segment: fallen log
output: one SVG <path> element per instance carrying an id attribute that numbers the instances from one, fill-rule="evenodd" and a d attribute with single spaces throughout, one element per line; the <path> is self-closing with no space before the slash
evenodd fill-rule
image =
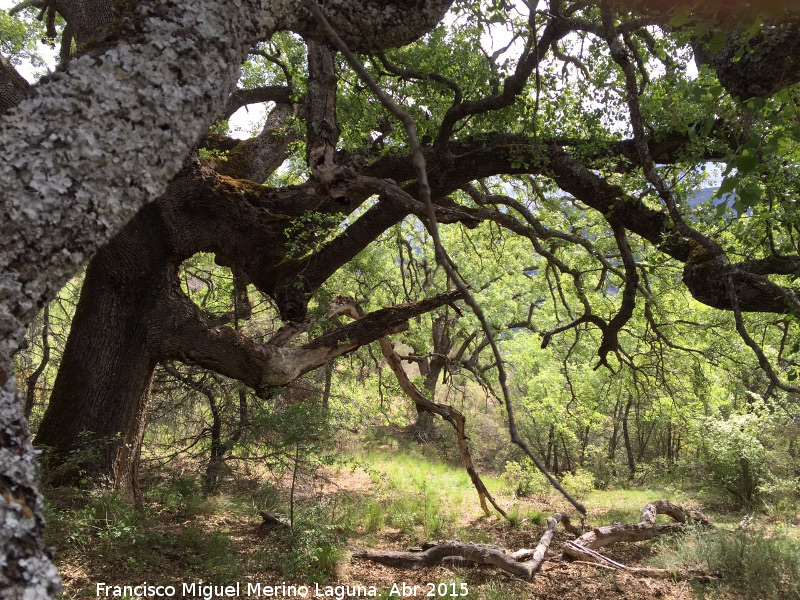
<path id="1" fill-rule="evenodd" d="M 688 511 L 665 500 L 659 500 L 647 504 L 643 507 L 639 522 L 634 524 L 621 524 L 617 523 L 595 528 L 577 538 L 573 543 L 586 548 L 593 549 L 619 542 L 635 542 L 648 540 L 661 535 L 682 531 L 687 523 L 696 522 L 708 527 L 713 526 L 700 511 Z M 671 517 L 677 523 L 669 524 L 656 524 L 656 518 L 658 514 L 665 514 Z M 565 547 L 565 553 L 571 556 L 569 548 Z"/>
<path id="2" fill-rule="evenodd" d="M 535 549 L 523 549 L 510 553 L 491 546 L 455 541 L 429 542 L 405 552 L 362 550 L 354 553 L 354 557 L 368 560 L 392 567 L 412 570 L 439 565 L 461 566 L 481 564 L 494 566 L 529 582 L 539 570 L 546 557 L 559 522 L 569 531 L 576 535 L 581 531 L 570 524 L 568 516 L 557 513 L 547 520 L 547 527 Z M 700 511 L 688 511 L 665 500 L 659 500 L 647 504 L 643 507 L 639 522 L 632 524 L 616 524 L 595 528 L 564 544 L 563 554 L 573 559 L 607 569 L 620 570 L 647 577 L 686 579 L 708 581 L 715 577 L 699 571 L 672 572 L 668 570 L 647 568 L 633 568 L 607 558 L 594 549 L 613 543 L 623 541 L 644 541 L 666 533 L 681 531 L 687 523 L 696 522 L 712 527 Z M 657 524 L 656 519 L 658 514 L 666 514 L 677 522 L 672 524 Z"/>
<path id="3" fill-rule="evenodd" d="M 709 528 L 714 527 L 699 510 L 687 510 L 679 506 L 673 504 L 667 500 L 662 499 L 649 503 L 645 504 L 641 512 L 640 523 L 646 522 L 654 524 L 658 514 L 665 514 L 671 517 L 675 521 L 681 523 L 695 522 Z"/>
<path id="4" fill-rule="evenodd" d="M 388 566 L 415 570 L 425 567 L 443 564 L 459 565 L 472 564 L 481 564 L 492 565 L 527 581 L 531 580 L 541 566 L 562 516 L 559 512 L 547 519 L 548 525 L 537 546 L 531 554 L 531 559 L 523 562 L 517 561 L 513 556 L 495 548 L 480 544 L 451 541 L 439 542 L 423 551 L 415 551 L 409 552 L 364 550 L 354 553 L 354 557 L 365 559 Z"/>
<path id="5" fill-rule="evenodd" d="M 634 524 L 614 524 L 595 528 L 572 541 L 566 542 L 563 547 L 563 554 L 582 563 L 591 564 L 599 568 L 624 571 L 637 576 L 706 582 L 721 578 L 719 574 L 710 574 L 694 569 L 679 571 L 641 567 L 629 567 L 613 560 L 599 553 L 595 549 L 618 542 L 641 541 L 648 540 L 663 534 L 682 531 L 688 523 L 696 522 L 708 527 L 714 527 L 700 511 L 689 511 L 664 499 L 645 504 L 641 512 L 639 522 Z M 667 514 L 677 523 L 669 524 L 656 524 L 657 514 Z"/>

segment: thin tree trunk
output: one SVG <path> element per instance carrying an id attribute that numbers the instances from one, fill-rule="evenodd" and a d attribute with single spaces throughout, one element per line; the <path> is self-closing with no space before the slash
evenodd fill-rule
<path id="1" fill-rule="evenodd" d="M 218 481 L 224 462 L 224 456 L 226 448 L 222 441 L 222 417 L 216 399 L 213 393 L 208 396 L 209 405 L 212 415 L 212 423 L 210 428 L 211 438 L 211 450 L 205 473 L 204 482 L 204 487 L 207 492 L 213 492 L 216 488 Z"/>
<path id="2" fill-rule="evenodd" d="M 559 435 L 564 452 L 564 471 L 572 471 L 572 462 L 570 458 L 568 450 L 563 434 Z"/>
<path id="3" fill-rule="evenodd" d="M 629 416 L 630 410 L 633 404 L 633 397 L 630 393 L 625 408 L 622 423 L 623 437 L 625 445 L 628 464 L 629 476 L 630 480 L 634 479 L 636 471 L 636 463 L 631 441 L 629 430 Z"/>
<path id="4" fill-rule="evenodd" d="M 591 424 L 587 424 L 584 430 L 581 442 L 581 446 L 579 462 L 579 466 L 583 466 L 585 462 L 585 455 L 588 444 L 590 432 Z"/>
<path id="5" fill-rule="evenodd" d="M 49 362 L 51 350 L 49 339 L 50 318 L 49 317 L 49 304 L 44 307 L 43 314 L 42 337 L 42 359 L 39 365 L 30 376 L 26 379 L 26 398 L 24 412 L 25 418 L 29 419 L 35 404 L 36 392 L 36 387 L 39 378 Z"/>

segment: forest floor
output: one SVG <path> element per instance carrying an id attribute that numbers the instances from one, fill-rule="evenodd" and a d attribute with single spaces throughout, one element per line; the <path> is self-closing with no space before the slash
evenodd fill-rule
<path id="1" fill-rule="evenodd" d="M 51 539 L 65 587 L 64 598 L 97 598 L 97 584 L 120 585 L 175 585 L 177 597 L 203 597 L 199 593 L 183 595 L 182 584 L 240 585 L 243 598 L 248 584 L 309 586 L 308 599 L 327 586 L 361 586 L 373 586 L 382 598 L 403 598 L 402 590 L 416 590 L 412 598 L 435 597 L 459 597 L 464 589 L 469 600 L 689 599 L 707 597 L 729 600 L 748 597 L 722 585 L 700 586 L 683 581 L 642 577 L 560 559 L 560 545 L 571 537 L 560 528 L 551 546 L 553 552 L 530 584 L 491 567 L 427 568 L 414 571 L 391 568 L 353 557 L 359 548 L 403 550 L 429 540 L 450 539 L 486 543 L 509 550 L 535 547 L 545 529 L 544 518 L 565 507 L 551 498 L 519 500 L 502 491 L 497 500 L 512 509 L 513 522 L 482 515 L 475 495 L 461 471 L 451 466 L 427 464 L 417 456 L 409 457 L 409 464 L 422 465 L 420 472 L 408 467 L 401 456 L 383 453 L 360 458 L 347 467 L 325 467 L 313 478 L 301 478 L 295 493 L 295 533 L 279 528 L 264 532 L 258 511 L 273 508 L 285 515 L 290 475 L 267 487 L 261 480 L 241 477 L 224 492 L 210 497 L 199 494 L 193 480 L 177 474 L 150 484 L 143 509 L 131 509 L 112 496 L 102 496 L 87 504 L 62 491 L 51 494 L 48 512 Z M 665 489 L 591 493 L 587 500 L 593 526 L 619 521 L 636 522 L 641 505 L 669 494 Z M 620 544 L 601 549 L 606 556 L 629 567 L 650 566 L 663 541 Z M 690 503 L 686 497 L 671 498 L 675 503 Z M 277 598 L 302 597 L 278 592 Z"/>

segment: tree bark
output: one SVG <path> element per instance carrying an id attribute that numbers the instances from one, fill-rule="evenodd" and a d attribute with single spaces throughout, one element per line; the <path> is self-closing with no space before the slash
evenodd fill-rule
<path id="1" fill-rule="evenodd" d="M 101 250 L 89 266 L 50 401 L 37 434 L 36 445 L 50 447 L 56 456 L 67 457 L 73 450 L 86 452 L 88 474 L 115 487 L 127 501 L 136 497 L 136 465 L 145 424 L 152 374 L 158 360 L 149 338 L 149 327 L 164 293 L 170 286 L 171 264 L 164 244 L 156 241 L 166 238 L 158 207 L 151 204 L 142 210 L 107 247 Z M 65 474 L 72 480 L 78 474 L 74 472 Z"/>
<path id="2" fill-rule="evenodd" d="M 0 115 L 18 104 L 29 94 L 30 88 L 28 83 L 4 57 L 0 54 Z"/>

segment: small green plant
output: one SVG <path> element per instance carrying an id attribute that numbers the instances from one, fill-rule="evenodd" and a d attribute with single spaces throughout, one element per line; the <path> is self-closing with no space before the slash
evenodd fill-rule
<path id="1" fill-rule="evenodd" d="M 526 514 L 526 518 L 530 524 L 541 525 L 545 524 L 547 518 L 544 514 L 537 511 L 531 511 Z"/>
<path id="2" fill-rule="evenodd" d="M 490 580 L 486 585 L 474 591 L 478 599 L 483 600 L 521 600 L 529 596 L 525 589 L 518 583 L 511 581 L 504 581 Z"/>
<path id="3" fill-rule="evenodd" d="M 60 548 L 69 548 L 86 557 L 96 556 L 115 564 L 124 564 L 127 573 L 136 574 L 144 572 L 160 558 L 152 548 L 161 546 L 164 542 L 164 536 L 150 527 L 146 511 L 126 504 L 114 493 L 108 493 L 88 500 L 81 508 L 73 508 L 48 504 L 45 510 L 48 526 L 46 534 L 48 543 Z"/>
<path id="4" fill-rule="evenodd" d="M 383 528 L 386 518 L 384 506 L 380 502 L 373 500 L 368 500 L 364 509 L 364 530 L 369 533 L 374 533 Z"/>
<path id="5" fill-rule="evenodd" d="M 321 584 L 327 582 L 333 575 L 339 575 L 349 556 L 343 546 L 344 536 L 348 532 L 342 530 L 340 521 L 334 522 L 330 519 L 332 512 L 328 503 L 324 502 L 312 506 L 297 514 L 293 526 L 277 530 L 272 534 L 269 545 L 260 556 L 265 566 L 279 570 L 283 577 L 302 579 Z"/>
<path id="6" fill-rule="evenodd" d="M 65 483 L 85 489 L 91 488 L 95 483 L 93 474 L 94 468 L 106 453 L 112 452 L 115 447 L 121 444 L 121 439 L 119 434 L 106 438 L 98 439 L 93 431 L 82 431 L 78 436 L 78 444 L 65 456 L 55 452 L 46 446 L 40 447 L 41 452 L 42 478 L 44 486 L 58 486 Z"/>
<path id="7" fill-rule="evenodd" d="M 524 518 L 518 506 L 514 505 L 511 509 L 507 511 L 507 521 L 510 526 L 514 528 L 519 528 L 523 524 Z"/>
<path id="8" fill-rule="evenodd" d="M 182 529 L 178 537 L 177 544 L 188 565 L 197 567 L 201 575 L 212 581 L 222 583 L 236 578 L 241 573 L 241 566 L 239 558 L 230 546 L 230 540 L 228 536 L 218 532 L 208 533 L 198 526 L 191 525 Z"/>
<path id="9" fill-rule="evenodd" d="M 504 480 L 516 496 L 523 498 L 531 496 L 542 487 L 543 479 L 530 461 L 527 459 L 524 465 L 514 461 L 508 461 L 505 466 L 503 477 Z"/>
<path id="10" fill-rule="evenodd" d="M 198 148 L 198 156 L 200 160 L 206 163 L 218 163 L 227 161 L 228 156 L 228 151 L 223 151 L 215 149 L 202 148 Z"/>

